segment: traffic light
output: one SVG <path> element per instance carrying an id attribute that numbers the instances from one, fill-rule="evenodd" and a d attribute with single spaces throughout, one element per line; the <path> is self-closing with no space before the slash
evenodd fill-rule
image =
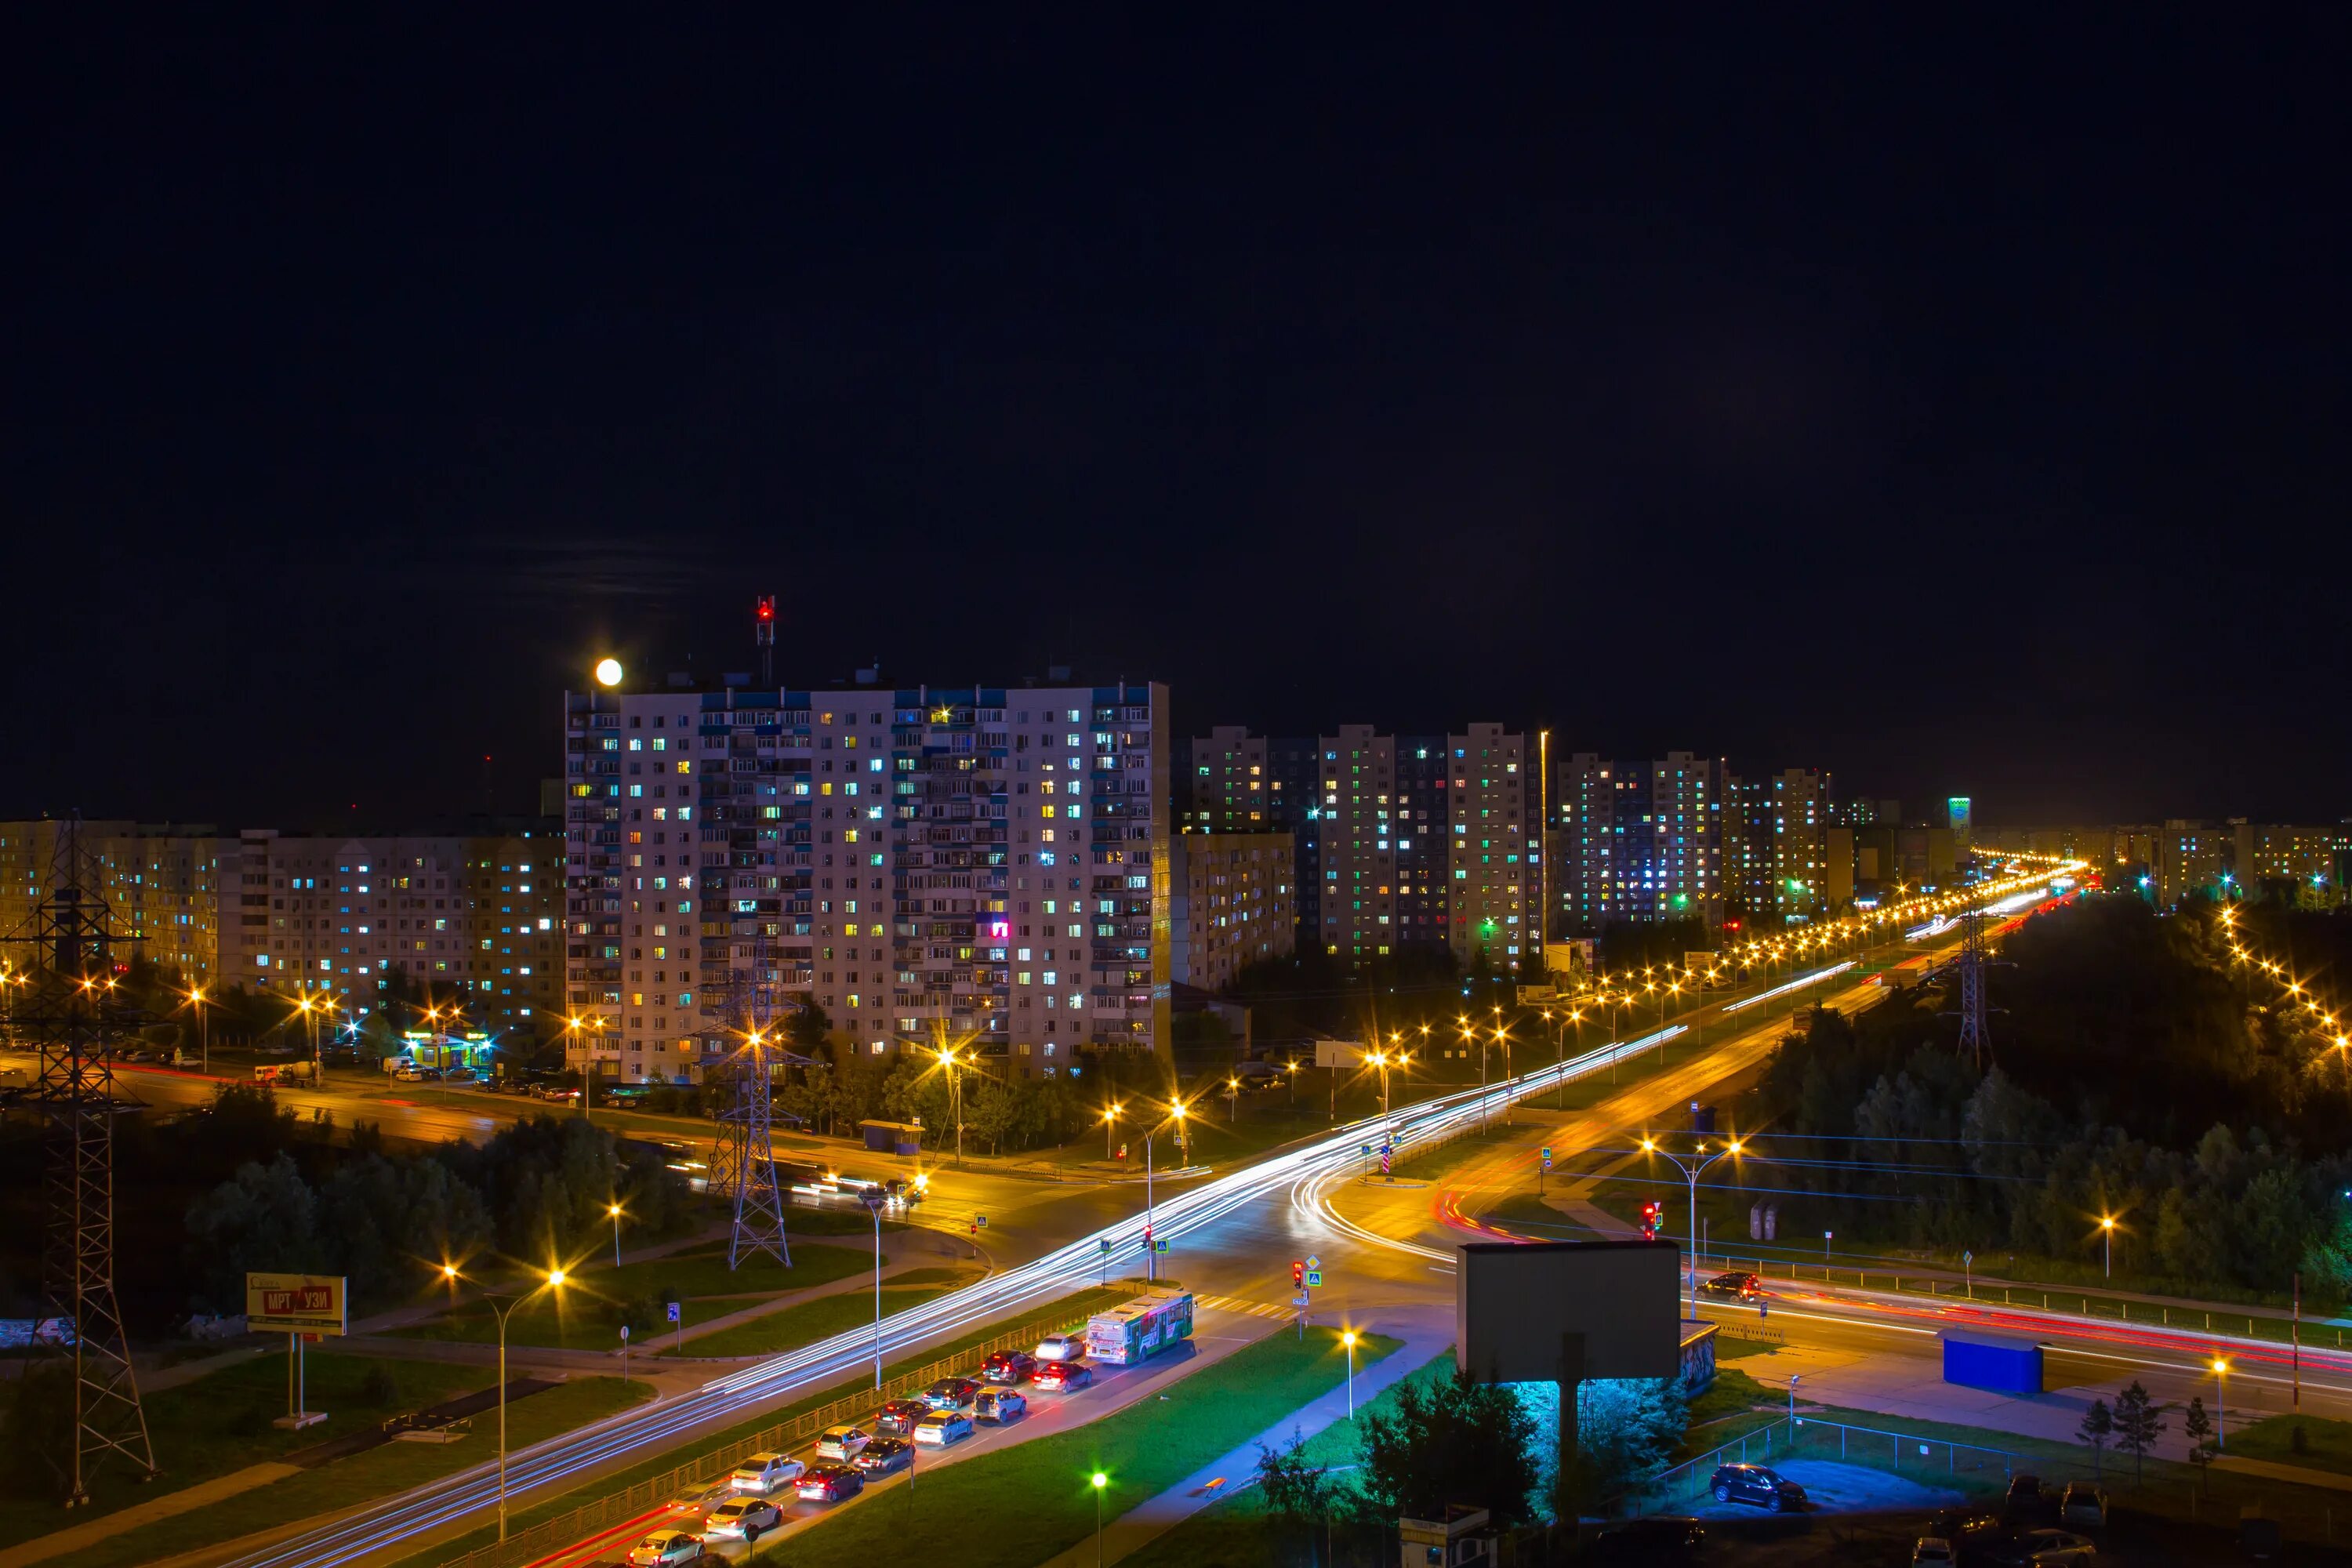
<path id="1" fill-rule="evenodd" d="M 1293 1283 L 1295 1288 L 1303 1288 L 1304 1282 L 1304 1265 L 1302 1261 L 1295 1260 L 1292 1265 Z"/>
<path id="2" fill-rule="evenodd" d="M 1655 1240 L 1663 1222 L 1663 1210 L 1660 1203 L 1654 1200 L 1643 1203 L 1642 1209 L 1642 1239 L 1648 1241 Z"/>

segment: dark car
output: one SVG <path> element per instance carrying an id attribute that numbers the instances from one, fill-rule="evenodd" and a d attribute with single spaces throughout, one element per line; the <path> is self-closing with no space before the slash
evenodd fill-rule
<path id="1" fill-rule="evenodd" d="M 1753 1300 L 1764 1295 L 1761 1281 L 1756 1274 L 1742 1272 L 1727 1272 L 1714 1277 L 1700 1285 L 1701 1293 L 1711 1296 L 1743 1300 Z"/>
<path id="2" fill-rule="evenodd" d="M 1678 1563 L 1695 1560 L 1703 1543 L 1706 1532 L 1696 1519 L 1659 1515 L 1605 1527 L 1592 1540 L 1587 1552 L 1586 1561 L 1612 1563 Z"/>
<path id="3" fill-rule="evenodd" d="M 1762 1465 L 1731 1464 L 1717 1468 L 1709 1487 L 1717 1503 L 1744 1502 L 1764 1506 L 1776 1512 L 1792 1510 L 1803 1507 L 1807 1498 L 1802 1487 Z"/>
<path id="4" fill-rule="evenodd" d="M 1957 1561 L 1967 1568 L 1990 1563 L 2005 1555 L 2009 1545 L 2018 1535 L 2018 1528 L 1995 1513 L 1978 1508 L 1946 1509 L 1934 1516 L 1923 1532 L 1926 1536 L 1945 1540 L 1952 1544 Z"/>
<path id="5" fill-rule="evenodd" d="M 1042 1391 L 1066 1392 L 1089 1386 L 1095 1378 L 1089 1364 L 1080 1362 L 1046 1363 L 1039 1366 L 1033 1374 L 1033 1386 Z"/>
<path id="6" fill-rule="evenodd" d="M 855 1497 L 863 1489 L 863 1476 L 852 1463 L 821 1465 L 806 1470 L 796 1482 L 796 1495 L 802 1500 L 827 1502 L 836 1502 Z"/>
<path id="7" fill-rule="evenodd" d="M 876 1413 L 870 1424 L 877 1432 L 891 1437 L 908 1437 L 921 1416 L 929 1413 L 931 1407 L 921 1400 L 901 1399 L 887 1403 Z"/>
<path id="8" fill-rule="evenodd" d="M 951 1411 L 969 1406 L 980 1390 L 981 1384 L 971 1378 L 952 1377 L 938 1381 L 924 1392 L 922 1399 L 929 1411 Z"/>
<path id="9" fill-rule="evenodd" d="M 1003 1384 L 1017 1384 L 1027 1380 L 1038 1364 L 1034 1357 L 1027 1352 L 1015 1350 L 996 1352 L 986 1358 L 980 1369 L 980 1376 L 988 1383 Z"/>
<path id="10" fill-rule="evenodd" d="M 2041 1521 L 2049 1510 L 2049 1502 L 2038 1476 L 2020 1473 L 2012 1477 L 2003 1498 L 2003 1513 L 2011 1521 Z"/>
<path id="11" fill-rule="evenodd" d="M 914 1462 L 914 1447 L 910 1441 L 894 1437 L 880 1437 L 870 1442 L 852 1462 L 862 1474 L 870 1477 L 885 1476 L 910 1468 Z"/>

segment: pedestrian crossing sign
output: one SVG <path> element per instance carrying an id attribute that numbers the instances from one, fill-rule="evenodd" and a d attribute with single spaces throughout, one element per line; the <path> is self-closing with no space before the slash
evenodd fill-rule
<path id="1" fill-rule="evenodd" d="M 1321 1271 L 1318 1269 L 1311 1269 L 1307 1272 L 1305 1283 L 1309 1289 L 1320 1288 L 1323 1282 Z"/>

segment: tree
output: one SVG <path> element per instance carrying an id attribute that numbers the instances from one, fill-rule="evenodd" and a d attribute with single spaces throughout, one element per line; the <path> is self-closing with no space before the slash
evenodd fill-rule
<path id="1" fill-rule="evenodd" d="M 2167 1407 L 2154 1403 L 2142 1384 L 2136 1379 L 2116 1397 L 2112 1415 L 2116 1447 L 2132 1455 L 2135 1461 L 2135 1487 L 2141 1483 L 2144 1457 L 2166 1428 L 2163 1413 Z"/>
<path id="2" fill-rule="evenodd" d="M 1383 1517 L 1442 1518 L 1448 1504 L 1462 1503 L 1487 1509 L 1496 1525 L 1506 1528 L 1532 1518 L 1531 1498 L 1540 1473 L 1531 1447 L 1536 1424 L 1508 1386 L 1475 1383 L 1458 1371 L 1450 1378 L 1426 1386 L 1412 1380 L 1397 1385 L 1393 1411 L 1359 1413 L 1362 1490 L 1374 1510 Z"/>
<path id="3" fill-rule="evenodd" d="M 2084 1416 L 2077 1433 L 2078 1438 L 2092 1447 L 2095 1456 L 2095 1477 L 2100 1476 L 2104 1448 L 2114 1435 L 2115 1426 L 2112 1413 L 2105 1399 L 2096 1399 Z"/>
<path id="4" fill-rule="evenodd" d="M 1296 1431 L 1288 1447 L 1276 1450 L 1261 1445 L 1256 1476 L 1266 1511 L 1280 1528 L 1297 1528 L 1307 1536 L 1309 1562 L 1314 1560 L 1313 1526 L 1328 1519 L 1338 1490 L 1323 1467 L 1309 1464 L 1306 1458 L 1304 1438 Z"/>
<path id="5" fill-rule="evenodd" d="M 1686 1398 L 1680 1379 L 1596 1379 L 1578 1384 L 1576 1476 L 1572 1478 L 1570 1499 L 1580 1505 L 1599 1504 L 1659 1470 L 1682 1439 L 1688 1425 Z"/>
<path id="6" fill-rule="evenodd" d="M 282 1151 L 267 1164 L 248 1161 L 234 1176 L 192 1204 L 186 1217 L 189 1259 L 204 1296 L 217 1310 L 240 1310 L 245 1298 L 245 1275 L 249 1272 L 317 1272 L 322 1261 L 317 1232 L 317 1203 L 290 1156 Z"/>
<path id="7" fill-rule="evenodd" d="M 2216 1456 L 2212 1424 L 2199 1394 L 2192 1396 L 2184 1416 L 2182 1431 L 2190 1445 L 2188 1458 L 2190 1463 L 2199 1467 L 2200 1497 L 2204 1492 L 2207 1468 Z"/>

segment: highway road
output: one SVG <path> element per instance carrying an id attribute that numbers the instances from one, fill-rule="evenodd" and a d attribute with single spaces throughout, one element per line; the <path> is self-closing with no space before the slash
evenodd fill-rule
<path id="1" fill-rule="evenodd" d="M 1163 1184 L 1152 1217 L 1155 1232 L 1176 1246 L 1166 1265 L 1192 1290 L 1245 1303 L 1279 1304 L 1289 1297 L 1288 1260 L 1318 1251 L 1327 1255 L 1327 1287 L 1315 1302 L 1315 1317 L 1377 1329 L 1382 1319 L 1451 1300 L 1451 1251 L 1413 1238 L 1444 1223 L 1400 1216 L 1395 1237 L 1348 1221 L 1327 1199 L 1359 1166 L 1360 1148 L 1387 1127 L 1407 1147 L 1498 1117 L 1508 1101 L 1538 1096 L 1562 1079 L 1585 1079 L 1654 1048 L 1655 1033 L 1608 1043 L 1490 1087 L 1450 1093 L 1304 1140 L 1238 1170 Z M 1000 1268 L 985 1281 L 887 1321 L 884 1351 L 893 1359 L 1093 1281 L 1103 1266 L 1097 1242 L 1110 1241 L 1113 1272 L 1140 1272 L 1144 1221 L 1133 1184 L 1047 1189 L 991 1224 L 990 1244 Z M 509 1488 L 523 1503 L 585 1483 L 840 1381 L 871 1355 L 872 1331 L 864 1329 L 748 1366 L 681 1398 L 626 1413 L 512 1458 Z M 394 1560 L 485 1522 L 493 1495 L 494 1468 L 477 1467 L 240 1558 L 241 1568 L 283 1568 Z M 1741 1045 L 1786 1026 L 1766 1024 L 1658 1078 L 1649 1093 L 1661 1108 L 1739 1068 Z M 1748 1008 L 1769 1012 L 1761 994 L 1707 1001 L 1668 1026 L 1667 1035 Z M 1800 973 L 1779 989 L 1808 992 L 1837 984 L 1850 962 Z"/>

